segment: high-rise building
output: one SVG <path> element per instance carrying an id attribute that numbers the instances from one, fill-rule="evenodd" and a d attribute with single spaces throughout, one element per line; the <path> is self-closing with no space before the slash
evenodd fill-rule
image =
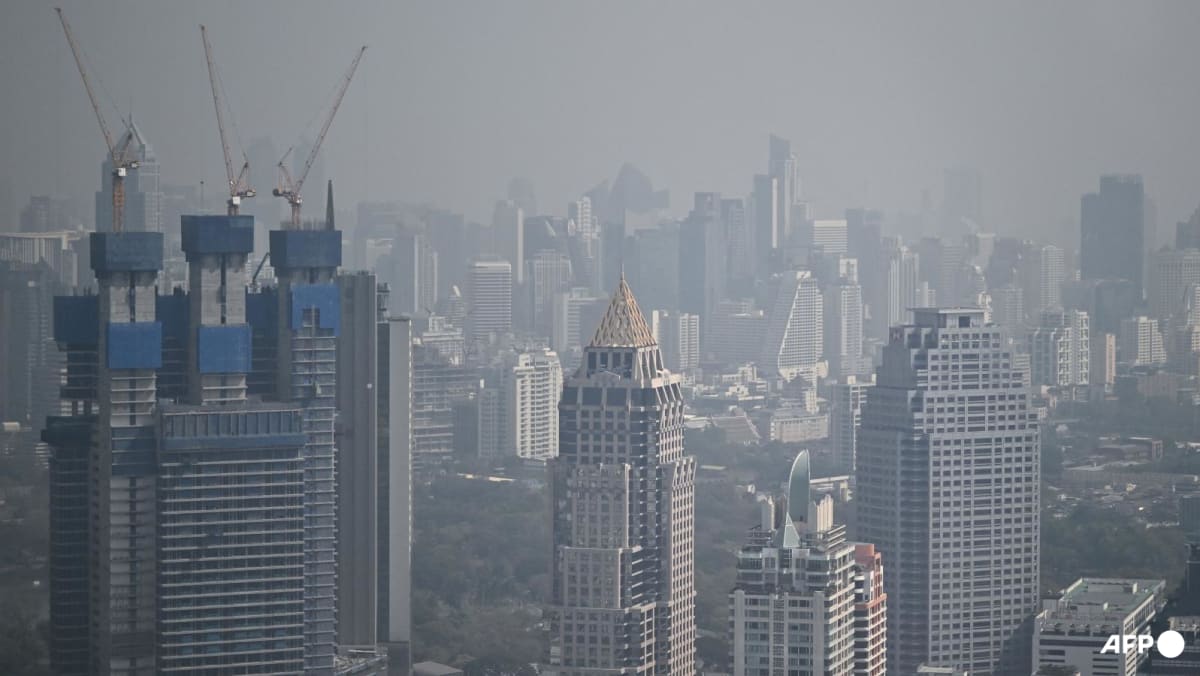
<path id="1" fill-rule="evenodd" d="M 856 500 L 859 531 L 864 539 L 875 544 L 887 566 L 889 672 L 913 674 L 920 664 L 964 669 L 975 675 L 1021 673 L 1029 659 L 1029 622 L 1039 599 L 1039 490 L 1040 445 L 1036 417 L 1030 408 L 1029 392 L 998 327 L 985 325 L 983 309 L 927 309 L 915 310 L 913 324 L 893 327 L 874 386 L 867 393 L 858 443 Z"/>
<path id="2" fill-rule="evenodd" d="M 1075 669 L 1080 676 L 1134 676 L 1147 661 L 1149 651 L 1134 650 L 1102 651 L 1111 635 L 1134 636 L 1149 634 L 1153 622 L 1166 603 L 1166 585 L 1165 580 L 1081 578 L 1064 590 L 1060 598 L 1046 601 L 1035 622 L 1032 668 L 1025 671 L 1040 673 L 1039 669 L 1050 666 L 1061 666 Z"/>
<path id="3" fill-rule="evenodd" d="M 581 319 L 584 309 L 590 305 L 606 302 L 601 298 L 593 296 L 587 288 L 577 287 L 556 294 L 554 301 L 550 346 L 563 360 L 582 349 L 581 326 Z"/>
<path id="4" fill-rule="evenodd" d="M 796 216 L 807 216 L 793 207 L 801 203 L 797 157 L 792 153 L 790 141 L 771 133 L 769 141 L 768 175 L 775 178 L 778 186 L 777 198 L 774 204 L 780 237 L 779 246 L 788 245 L 796 234 L 796 230 L 804 219 Z"/>
<path id="5" fill-rule="evenodd" d="M 1135 297 L 1139 302 L 1143 295 L 1143 256 L 1145 236 L 1145 194 L 1142 177 L 1138 175 L 1105 175 L 1100 178 L 1099 192 L 1084 195 L 1081 202 L 1081 229 L 1080 270 L 1082 279 L 1124 279 L 1132 284 Z"/>
<path id="6" fill-rule="evenodd" d="M 956 239 L 932 237 L 923 237 L 917 247 L 920 259 L 919 272 L 921 281 L 927 282 L 935 294 L 936 302 L 942 306 L 953 306 L 971 300 L 962 298 L 963 289 L 959 282 L 962 269 L 966 261 L 967 253 L 963 243 Z"/>
<path id="7" fill-rule="evenodd" d="M 745 200 L 737 198 L 727 198 L 720 201 L 721 217 L 724 228 L 724 240 L 726 244 L 726 277 L 731 284 L 736 283 L 747 287 L 752 286 L 755 272 L 755 254 L 753 225 L 748 217 Z"/>
<path id="8" fill-rule="evenodd" d="M 652 332 L 662 352 L 664 363 L 669 370 L 676 373 L 682 373 L 698 367 L 700 363 L 701 348 L 699 316 L 688 313 L 672 313 L 656 310 L 651 315 Z"/>
<path id="9" fill-rule="evenodd" d="M 45 263 L 31 264 L 4 260 L 0 253 L 0 421 L 19 424 L 23 427 L 37 432 L 42 429 L 47 417 L 59 411 L 59 383 L 64 362 L 55 344 L 53 329 L 54 296 L 68 290 L 51 267 Z M 32 445 L 22 450 L 32 453 Z"/>
<path id="10" fill-rule="evenodd" d="M 1118 345 L 1119 362 L 1134 366 L 1160 365 L 1166 362 L 1166 355 L 1163 338 L 1158 320 L 1142 316 L 1128 318 L 1122 321 Z"/>
<path id="11" fill-rule="evenodd" d="M 1147 271 L 1146 293 L 1151 317 L 1161 320 L 1168 320 L 1175 316 L 1184 314 L 1190 302 L 1189 291 L 1200 284 L 1200 249 L 1187 249 L 1183 250 L 1165 249 L 1149 254 L 1150 266 Z"/>
<path id="12" fill-rule="evenodd" d="M 886 672 L 886 641 L 887 595 L 884 589 L 884 569 L 881 555 L 871 543 L 857 543 L 855 547 L 855 642 L 854 675 L 859 676 L 884 676 Z"/>
<path id="13" fill-rule="evenodd" d="M 1018 331 L 1024 324 L 1026 312 L 1024 290 L 1019 286 L 1012 284 L 1008 284 L 990 290 L 988 294 L 991 300 L 991 322 L 1012 332 Z"/>
<path id="14" fill-rule="evenodd" d="M 513 318 L 512 296 L 513 292 L 513 268 L 507 260 L 476 260 L 471 263 L 469 275 L 470 310 L 468 314 L 469 340 L 473 342 L 488 342 L 511 331 Z"/>
<path id="15" fill-rule="evenodd" d="M 1045 245 L 1034 250 L 1030 256 L 1022 261 L 1023 265 L 1021 287 L 1023 291 L 1024 309 L 1031 317 L 1035 317 L 1044 310 L 1062 306 L 1061 287 L 1066 278 L 1065 256 L 1062 249 L 1052 245 Z"/>
<path id="16" fill-rule="evenodd" d="M 123 217 L 123 230 L 129 232 L 163 232 L 161 205 L 162 198 L 159 182 L 160 170 L 157 158 L 152 147 L 145 139 L 141 131 L 131 119 L 125 133 L 117 143 L 117 147 L 128 146 L 133 148 L 133 155 L 139 163 L 136 169 L 130 170 L 124 180 L 125 198 Z M 102 188 L 95 193 L 95 232 L 112 232 L 113 205 L 112 200 L 112 159 L 107 156 L 102 164 Z"/>
<path id="17" fill-rule="evenodd" d="M 874 383 L 874 376 L 867 378 L 852 376 L 847 377 L 831 386 L 830 403 L 830 436 L 833 455 L 840 467 L 853 474 L 856 464 L 856 457 L 859 431 L 861 427 L 861 412 L 866 393 Z"/>
<path id="18" fill-rule="evenodd" d="M 1089 349 L 1089 382 L 1093 385 L 1111 388 L 1115 381 L 1116 371 L 1116 337 L 1113 333 L 1092 332 L 1092 342 Z"/>
<path id="19" fill-rule="evenodd" d="M 412 445 L 413 439 L 412 410 L 413 340 L 411 322 L 405 318 L 389 317 L 387 321 L 379 323 L 379 350 L 377 392 L 379 442 L 376 489 L 374 494 L 379 506 L 375 520 L 378 534 L 375 539 L 376 562 L 374 572 L 377 581 L 375 591 L 376 641 L 387 649 L 389 673 L 403 675 L 410 672 L 412 629 L 411 606 L 412 534 Z"/>
<path id="20" fill-rule="evenodd" d="M 862 288 L 864 304 L 867 308 L 864 330 L 865 336 L 880 340 L 886 336 L 889 323 L 887 290 L 888 286 L 887 254 L 882 237 L 883 214 L 879 211 L 862 209 L 847 209 L 845 215 L 847 226 L 847 243 L 848 255 L 859 261 L 859 282 Z"/>
<path id="21" fill-rule="evenodd" d="M 524 281 L 525 267 L 525 212 L 512 200 L 498 201 L 493 212 L 492 225 L 492 233 L 495 244 L 495 253 L 510 264 L 512 275 L 511 284 L 519 285 Z"/>
<path id="22" fill-rule="evenodd" d="M 569 255 L 555 251 L 543 250 L 535 253 L 528 259 L 527 284 L 531 314 L 531 327 L 535 336 L 550 337 L 553 333 L 554 300 L 558 295 L 571 289 L 572 270 Z"/>
<path id="23" fill-rule="evenodd" d="M 768 373 L 791 380 L 801 375 L 810 381 L 816 378 L 823 353 L 823 300 L 817 281 L 808 271 L 792 271 L 783 276 L 768 320 L 760 365 Z"/>
<path id="24" fill-rule="evenodd" d="M 769 274 L 771 266 L 783 244 L 781 236 L 781 225 L 779 220 L 780 182 L 778 178 L 768 174 L 754 176 L 753 209 L 753 220 L 755 263 L 759 276 L 764 277 Z"/>
<path id="25" fill-rule="evenodd" d="M 807 249 L 812 253 L 818 253 L 825 256 L 845 256 L 848 252 L 848 230 L 847 221 L 843 219 L 821 219 L 808 221 L 797 226 L 797 230 L 802 234 L 799 244 Z"/>
<path id="26" fill-rule="evenodd" d="M 559 407 L 560 456 L 549 464 L 552 533 L 551 598 L 547 611 L 550 630 L 550 648 L 545 672 L 552 675 L 610 673 L 695 675 L 694 502 L 695 460 L 684 454 L 683 403 L 679 377 L 666 370 L 652 333 L 627 284 L 622 278 L 577 370 L 566 382 Z"/>
<path id="27" fill-rule="evenodd" d="M 493 457 L 508 456 L 534 460 L 548 460 L 558 455 L 559 441 L 558 401 L 562 391 L 563 373 L 558 357 L 552 350 L 542 349 L 508 353 L 493 382 L 486 384 L 481 394 L 479 426 L 479 455 Z"/>
<path id="28" fill-rule="evenodd" d="M 941 218 L 942 233 L 951 236 L 961 235 L 969 228 L 976 228 L 982 223 L 982 179 L 978 170 L 968 167 L 955 167 L 944 170 L 944 191 Z"/>
<path id="29" fill-rule="evenodd" d="M 438 256 L 423 228 L 411 226 L 399 227 L 393 237 L 388 255 L 381 257 L 376 271 L 380 279 L 388 284 L 390 290 L 389 303 L 393 312 L 412 316 L 429 314 L 436 306 L 438 299 Z"/>
<path id="30" fill-rule="evenodd" d="M 642 299 L 648 307 L 676 309 L 681 305 L 680 282 L 681 227 L 679 223 L 670 222 L 651 228 L 639 230 L 632 235 L 631 255 L 626 263 L 625 271 L 630 284 L 642 290 Z"/>
<path id="31" fill-rule="evenodd" d="M 725 295 L 727 266 L 726 261 L 725 228 L 721 221 L 720 196 L 714 193 L 696 193 L 694 209 L 681 225 L 679 240 L 679 310 L 700 316 L 703 330 L 704 324 L 711 316 L 717 304 Z"/>
<path id="32" fill-rule="evenodd" d="M 737 554 L 737 578 L 730 596 L 730 619 L 734 676 L 767 676 L 803 673 L 848 676 L 855 674 L 856 546 L 845 539 L 844 526 L 832 526 L 832 498 L 826 495 L 821 503 L 814 503 L 811 494 L 808 451 L 801 451 L 793 464 L 787 483 L 787 498 L 776 501 L 769 496 L 762 500 L 762 522 L 750 530 L 747 544 Z"/>
<path id="33" fill-rule="evenodd" d="M 828 362 L 828 375 L 832 378 L 842 378 L 859 374 L 867 369 L 863 353 L 863 310 L 862 289 L 858 282 L 858 265 L 855 259 L 842 257 L 838 261 L 838 279 L 826 287 L 824 294 L 824 354 Z"/>
<path id="34" fill-rule="evenodd" d="M 1086 386 L 1089 382 L 1091 341 L 1089 319 L 1084 311 L 1055 309 L 1042 312 L 1038 326 L 1028 335 L 1027 344 L 1031 369 L 1031 383 L 1036 386 L 1063 387 Z"/>
<path id="35" fill-rule="evenodd" d="M 881 335 L 886 335 L 886 328 L 907 323 L 911 320 L 910 309 L 916 307 L 925 307 L 924 303 L 918 302 L 917 289 L 919 281 L 919 255 L 898 242 L 888 247 L 886 278 L 885 282 L 887 299 L 885 310 L 886 325 Z"/>

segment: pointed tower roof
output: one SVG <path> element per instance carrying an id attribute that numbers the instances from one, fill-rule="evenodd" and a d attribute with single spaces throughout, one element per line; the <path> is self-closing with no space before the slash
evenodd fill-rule
<path id="1" fill-rule="evenodd" d="M 657 344 L 630 288 L 622 275 L 608 307 L 589 345 L 591 347 L 651 347 Z"/>

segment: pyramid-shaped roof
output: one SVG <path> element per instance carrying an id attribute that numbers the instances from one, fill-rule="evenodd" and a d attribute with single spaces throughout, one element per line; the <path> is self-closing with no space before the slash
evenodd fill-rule
<path id="1" fill-rule="evenodd" d="M 658 345 L 623 275 L 589 346 L 594 347 L 649 347 Z"/>

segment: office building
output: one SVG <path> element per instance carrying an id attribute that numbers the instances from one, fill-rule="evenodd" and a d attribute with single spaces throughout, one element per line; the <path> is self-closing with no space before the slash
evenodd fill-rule
<path id="1" fill-rule="evenodd" d="M 583 287 L 574 287 L 567 291 L 556 294 L 553 307 L 552 330 L 549 335 L 551 348 L 562 358 L 567 359 L 571 355 L 581 350 L 583 341 L 581 319 L 589 306 L 608 302 L 603 299 L 592 295 L 588 289 Z"/>
<path id="2" fill-rule="evenodd" d="M 962 270 L 966 262 L 967 252 L 962 242 L 946 238 L 924 237 L 916 246 L 920 262 L 919 269 L 920 281 L 927 282 L 935 294 L 936 302 L 941 306 L 951 306 L 972 300 L 963 296 L 963 288 L 959 283 Z"/>
<path id="3" fill-rule="evenodd" d="M 1142 177 L 1138 175 L 1107 175 L 1100 177 L 1099 192 L 1085 194 L 1081 201 L 1081 228 L 1080 271 L 1082 280 L 1103 279 L 1123 279 L 1131 284 L 1134 297 L 1139 302 L 1143 297 L 1143 268 L 1145 245 L 1145 195 Z"/>
<path id="4" fill-rule="evenodd" d="M 1166 354 L 1159 321 L 1143 316 L 1137 316 L 1122 320 L 1118 346 L 1119 361 L 1133 367 L 1158 365 L 1166 363 Z"/>
<path id="5" fill-rule="evenodd" d="M 754 227 L 748 216 L 745 200 L 738 198 L 727 198 L 720 201 L 721 219 L 724 229 L 724 240 L 726 244 L 726 278 L 730 284 L 738 284 L 742 289 L 752 286 L 755 273 Z"/>
<path id="6" fill-rule="evenodd" d="M 830 397 L 830 441 L 833 455 L 840 467 L 853 474 L 856 463 L 858 436 L 861 425 L 861 412 L 866 393 L 874 383 L 874 375 L 867 378 L 856 376 L 849 376 L 831 386 Z"/>
<path id="7" fill-rule="evenodd" d="M 991 317 L 991 322 L 996 325 L 1008 330 L 1010 334 L 1019 332 L 1025 324 L 1026 311 L 1024 290 L 1019 286 L 1011 284 L 989 290 Z"/>
<path id="8" fill-rule="evenodd" d="M 1134 676 L 1145 663 L 1149 654 L 1137 650 L 1110 652 L 1101 651 L 1111 635 L 1134 636 L 1150 633 L 1151 624 L 1166 602 L 1166 584 L 1164 580 L 1081 578 L 1064 590 L 1059 598 L 1045 601 L 1035 620 L 1032 671 L 1048 666 L 1065 666 L 1075 668 L 1081 676 Z"/>
<path id="9" fill-rule="evenodd" d="M 824 320 L 824 354 L 828 362 L 828 375 L 832 378 L 843 378 L 862 374 L 868 366 L 863 354 L 864 333 L 864 317 L 862 289 L 858 282 L 858 265 L 855 259 L 842 257 L 837 262 L 837 280 L 825 287 L 823 304 Z"/>
<path id="10" fill-rule="evenodd" d="M 476 400 L 480 387 L 480 375 L 476 369 L 462 364 L 456 364 L 433 347 L 425 345 L 420 339 L 415 339 L 412 350 L 412 461 L 414 470 L 423 470 L 447 462 L 460 444 L 461 436 L 468 433 L 467 426 L 459 424 L 456 416 L 461 409 Z"/>
<path id="11" fill-rule="evenodd" d="M 1192 300 L 1188 294 L 1200 284 L 1200 249 L 1191 249 L 1183 250 L 1165 249 L 1151 253 L 1149 257 L 1150 265 L 1147 271 L 1147 284 L 1146 293 L 1151 317 L 1160 320 L 1167 320 L 1185 314 Z"/>
<path id="12" fill-rule="evenodd" d="M 160 167 L 153 149 L 135 123 L 130 119 L 127 129 L 115 146 L 132 148 L 132 155 L 138 162 L 137 168 L 129 170 L 124 180 L 125 200 L 123 215 L 123 232 L 164 232 L 161 207 L 162 195 L 159 184 L 160 176 Z M 113 171 L 111 159 L 107 154 L 102 164 L 102 188 L 95 193 L 95 232 L 112 232 L 113 203 L 112 198 L 112 177 Z"/>
<path id="13" fill-rule="evenodd" d="M 513 319 L 513 266 L 506 260 L 476 260 L 471 263 L 469 274 L 469 286 L 470 310 L 468 314 L 468 339 L 474 343 L 488 343 L 499 337 L 511 332 Z"/>
<path id="14" fill-rule="evenodd" d="M 554 301 L 558 294 L 568 291 L 571 287 L 572 273 L 570 256 L 557 251 L 541 250 L 528 257 L 527 288 L 531 322 L 530 326 L 535 336 L 550 337 L 553 333 L 553 323 Z"/>
<path id="15" fill-rule="evenodd" d="M 392 239 L 389 252 L 380 258 L 375 267 L 380 280 L 388 284 L 390 291 L 389 304 L 393 312 L 412 316 L 428 314 L 433 311 L 438 301 L 438 255 L 423 228 L 412 226 L 399 227 Z"/>
<path id="16" fill-rule="evenodd" d="M 679 248 L 679 310 L 700 316 L 703 324 L 712 314 L 720 300 L 724 299 L 726 284 L 726 257 L 725 228 L 721 221 L 720 196 L 714 193 L 696 193 L 694 209 L 680 225 Z"/>
<path id="17" fill-rule="evenodd" d="M 766 173 L 754 176 L 752 204 L 755 259 L 755 265 L 760 277 L 768 275 L 782 245 L 778 204 L 780 200 L 780 180 L 776 177 Z"/>
<path id="18" fill-rule="evenodd" d="M 676 373 L 682 373 L 699 367 L 701 354 L 700 325 L 699 317 L 694 314 L 677 312 L 673 313 L 656 310 L 651 313 L 651 324 L 652 332 L 660 347 L 666 368 Z"/>
<path id="19" fill-rule="evenodd" d="M 666 370 L 649 326 L 623 278 L 586 350 L 581 368 L 566 380 L 559 408 L 560 456 L 550 463 L 549 472 L 552 540 L 551 599 L 546 611 L 551 645 L 544 673 L 581 675 L 599 673 L 695 675 L 694 520 L 695 460 L 684 454 L 683 403 L 679 377 Z"/>
<path id="20" fill-rule="evenodd" d="M 486 457 L 516 457 L 524 459 L 544 461 L 558 456 L 559 438 L 558 403 L 562 388 L 563 372 L 558 357 L 553 351 L 542 348 L 506 354 L 493 379 L 485 384 L 480 394 L 479 419 L 479 454 Z"/>
<path id="21" fill-rule="evenodd" d="M 789 245 L 797 234 L 796 230 L 808 216 L 803 209 L 795 209 L 801 203 L 797 156 L 792 152 L 790 141 L 771 133 L 769 140 L 768 175 L 775 179 L 778 187 L 774 207 L 776 214 L 775 218 L 779 228 L 779 246 Z"/>
<path id="22" fill-rule="evenodd" d="M 876 545 L 887 567 L 889 670 L 911 674 L 921 665 L 962 668 L 974 675 L 1017 673 L 1029 659 L 1028 619 L 1037 608 L 1039 588 L 1039 494 L 1040 441 L 1024 373 L 1016 365 L 999 328 L 985 324 L 983 309 L 926 309 L 914 311 L 914 323 L 892 328 L 874 388 L 869 388 L 863 407 L 857 454 L 857 519 L 862 538 Z"/>
<path id="23" fill-rule="evenodd" d="M 805 247 L 813 254 L 834 257 L 848 255 L 848 232 L 847 221 L 843 219 L 820 219 L 806 222 L 797 226 L 801 234 L 800 244 Z"/>
<path id="24" fill-rule="evenodd" d="M 1061 289 L 1066 277 L 1065 255 L 1061 248 L 1051 245 L 1046 245 L 1034 249 L 1029 257 L 1022 260 L 1022 274 L 1021 287 L 1023 292 L 1024 310 L 1032 317 L 1036 317 L 1041 311 L 1062 306 Z"/>
<path id="25" fill-rule="evenodd" d="M 709 321 L 709 326 L 703 338 L 703 359 L 712 360 L 723 365 L 739 365 L 757 361 L 761 358 L 764 338 L 767 327 L 767 317 L 762 311 L 753 309 L 753 305 L 749 300 L 733 301 L 727 300 L 719 303 L 714 316 Z"/>
<path id="26" fill-rule="evenodd" d="M 803 673 L 848 676 L 855 673 L 856 546 L 846 541 L 844 527 L 832 525 L 832 499 L 828 496 L 815 504 L 811 494 L 808 452 L 801 450 L 789 473 L 786 498 L 776 500 L 769 496 L 761 501 L 762 521 L 748 532 L 748 543 L 738 552 L 736 583 L 730 594 L 730 618 L 734 676 L 767 676 Z"/>
<path id="27" fill-rule="evenodd" d="M 859 282 L 862 288 L 863 302 L 867 309 L 864 330 L 865 336 L 875 339 L 886 337 L 889 326 L 888 303 L 888 252 L 884 244 L 882 233 L 883 216 L 881 211 L 861 209 L 848 209 L 845 213 L 847 228 L 847 244 L 848 256 L 856 259 L 859 264 Z"/>
<path id="28" fill-rule="evenodd" d="M 766 372 L 790 380 L 800 376 L 812 381 L 817 377 L 823 354 L 824 315 L 822 295 L 816 279 L 807 271 L 794 271 L 783 274 L 769 317 L 759 366 Z"/>
<path id="29" fill-rule="evenodd" d="M 495 244 L 494 251 L 502 259 L 509 263 L 512 274 L 511 283 L 517 285 L 523 284 L 525 271 L 525 220 L 526 214 L 521 207 L 511 200 L 497 201 L 493 212 L 492 223 L 492 234 Z"/>
<path id="30" fill-rule="evenodd" d="M 625 273 L 630 284 L 642 290 L 642 301 L 649 307 L 672 309 L 678 308 L 680 303 L 680 281 L 681 227 L 678 222 L 667 222 L 651 228 L 638 230 L 631 235 L 632 242 L 629 254 L 625 261 Z"/>
<path id="31" fill-rule="evenodd" d="M 911 309 L 917 307 L 925 307 L 924 299 L 918 297 L 919 273 L 919 259 L 918 254 L 896 241 L 887 250 L 887 264 L 885 285 L 887 294 L 886 307 L 881 309 L 885 314 L 886 324 L 877 336 L 885 336 L 890 327 L 911 322 Z"/>

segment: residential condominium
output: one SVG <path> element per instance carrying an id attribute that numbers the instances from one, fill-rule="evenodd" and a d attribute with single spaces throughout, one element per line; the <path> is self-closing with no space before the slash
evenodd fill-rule
<path id="1" fill-rule="evenodd" d="M 856 499 L 860 537 L 876 545 L 887 567 L 889 671 L 912 674 L 921 665 L 963 668 L 975 676 L 1016 673 L 1028 664 L 1028 621 L 1037 608 L 1039 587 L 1039 491 L 1040 441 L 1024 373 L 1005 344 L 1000 328 L 985 324 L 983 309 L 916 309 L 913 324 L 892 327 L 875 386 L 867 392 L 858 442 Z"/>
<path id="2" fill-rule="evenodd" d="M 800 451 L 789 474 L 786 497 L 761 499 L 762 521 L 748 532 L 747 544 L 738 552 L 736 582 L 730 594 L 730 625 L 734 676 L 786 676 L 801 673 L 841 676 L 882 674 L 886 668 L 885 599 L 882 589 L 882 569 L 874 552 L 846 541 L 844 527 L 832 525 L 832 497 L 812 498 L 808 451 Z"/>

